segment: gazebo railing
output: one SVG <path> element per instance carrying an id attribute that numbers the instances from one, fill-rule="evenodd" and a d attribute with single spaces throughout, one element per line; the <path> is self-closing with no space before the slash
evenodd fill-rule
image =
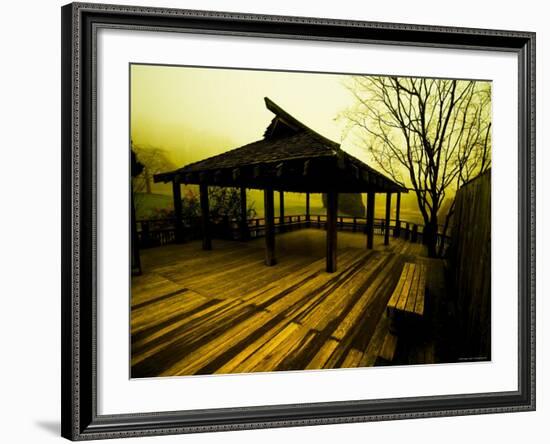
<path id="1" fill-rule="evenodd" d="M 175 219 L 160 219 L 138 220 L 137 227 L 139 244 L 139 248 L 147 248 L 169 244 L 176 242 Z M 374 218 L 374 234 L 384 235 L 387 228 L 391 236 L 407 240 L 414 243 L 423 243 L 424 225 L 401 220 L 398 225 L 396 219 L 390 219 L 389 227 L 385 227 L 385 219 L 378 219 Z M 282 217 L 275 216 L 275 229 L 277 233 L 287 232 L 305 228 L 315 228 L 324 229 L 326 225 L 326 215 L 315 215 L 295 214 Z M 211 232 L 213 237 L 231 240 L 240 240 L 243 236 L 243 230 L 238 220 L 231 220 L 222 217 L 211 221 Z M 337 227 L 339 231 L 366 233 L 366 217 L 338 216 Z M 184 219 L 183 224 L 184 241 L 200 239 L 202 235 L 200 218 Z M 248 219 L 246 234 L 248 240 L 264 236 L 265 232 L 265 221 L 263 217 Z M 450 237 L 438 232 L 436 246 L 438 250 L 443 242 L 443 253 L 450 244 Z"/>

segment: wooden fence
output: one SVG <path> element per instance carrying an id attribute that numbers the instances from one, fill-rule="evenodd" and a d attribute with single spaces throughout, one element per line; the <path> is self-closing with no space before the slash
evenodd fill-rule
<path id="1" fill-rule="evenodd" d="M 450 265 L 452 286 L 455 290 L 455 298 L 458 317 L 459 329 L 461 333 L 461 354 L 465 357 L 483 358 L 490 359 L 491 329 L 491 181 L 490 170 L 461 188 L 457 194 L 453 229 L 448 254 Z"/>
<path id="2" fill-rule="evenodd" d="M 170 219 L 137 220 L 138 239 L 140 248 L 146 248 L 174 243 L 176 239 L 175 232 L 175 221 Z M 300 214 L 298 215 L 285 215 L 284 218 L 275 217 L 275 227 L 276 233 L 286 232 L 304 228 L 313 228 L 324 229 L 326 225 L 326 215 L 309 215 Z M 213 237 L 232 240 L 240 240 L 243 236 L 239 221 L 226 218 L 211 221 L 211 232 Z M 397 226 L 396 220 L 391 219 L 388 228 L 395 237 L 399 237 L 412 242 L 423 243 L 423 226 L 405 221 L 400 221 Z M 366 218 L 360 217 L 338 216 L 337 227 L 339 231 L 344 231 L 364 233 L 366 229 Z M 194 219 L 183 221 L 184 233 L 184 240 L 189 241 L 201 238 L 201 222 L 199 217 Z M 247 229 L 247 238 L 256 238 L 264 236 L 265 230 L 265 218 L 253 218 L 248 220 Z M 385 219 L 374 219 L 374 234 L 384 234 L 386 230 Z M 449 237 L 438 234 L 437 248 L 443 242 L 445 251 L 449 243 Z"/>

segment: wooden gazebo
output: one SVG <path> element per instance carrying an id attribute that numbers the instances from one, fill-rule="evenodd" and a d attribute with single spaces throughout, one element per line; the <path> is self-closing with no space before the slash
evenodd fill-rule
<path id="1" fill-rule="evenodd" d="M 265 105 L 275 116 L 265 131 L 263 139 L 206 159 L 185 166 L 177 170 L 155 175 L 155 182 L 172 182 L 176 223 L 176 241 L 183 240 L 183 228 L 180 184 L 199 184 L 203 234 L 203 249 L 212 249 L 209 226 L 208 186 L 239 187 L 241 191 L 241 229 L 244 236 L 248 228 L 246 213 L 246 189 L 264 189 L 265 234 L 266 250 L 265 263 L 270 266 L 275 264 L 275 237 L 274 190 L 281 193 L 281 217 L 284 213 L 284 192 L 297 192 L 306 193 L 306 218 L 309 213 L 309 193 L 327 193 L 327 220 L 326 224 L 327 244 L 326 271 L 333 272 L 336 268 L 338 193 L 367 193 L 367 209 L 366 220 L 367 248 L 373 248 L 375 193 L 386 193 L 385 245 L 389 243 L 391 194 L 397 193 L 396 220 L 399 227 L 400 193 L 408 191 L 398 184 L 341 149 L 340 145 L 322 136 L 299 121 L 266 97 Z"/>

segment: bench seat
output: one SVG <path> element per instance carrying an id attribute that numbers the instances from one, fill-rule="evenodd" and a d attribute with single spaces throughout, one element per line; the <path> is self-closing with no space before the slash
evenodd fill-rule
<path id="1" fill-rule="evenodd" d="M 422 264 L 409 263 L 405 263 L 404 267 L 397 285 L 387 305 L 387 312 L 389 317 L 402 316 L 411 317 L 409 316 L 423 317 L 424 313 L 425 303 L 426 271 L 426 266 Z"/>

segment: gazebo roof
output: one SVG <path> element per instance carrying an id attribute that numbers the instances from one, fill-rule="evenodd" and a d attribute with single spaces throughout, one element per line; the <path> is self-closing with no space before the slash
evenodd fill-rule
<path id="1" fill-rule="evenodd" d="M 341 149 L 339 144 L 324 137 L 305 125 L 269 99 L 265 98 L 266 107 L 276 115 L 264 132 L 263 139 L 203 160 L 189 164 L 177 170 L 155 175 L 155 182 L 169 182 L 173 181 L 181 183 L 253 188 L 260 189 L 270 188 L 283 191 L 310 192 L 325 192 L 329 191 L 346 192 L 406 192 L 407 190 L 398 184 Z"/>

